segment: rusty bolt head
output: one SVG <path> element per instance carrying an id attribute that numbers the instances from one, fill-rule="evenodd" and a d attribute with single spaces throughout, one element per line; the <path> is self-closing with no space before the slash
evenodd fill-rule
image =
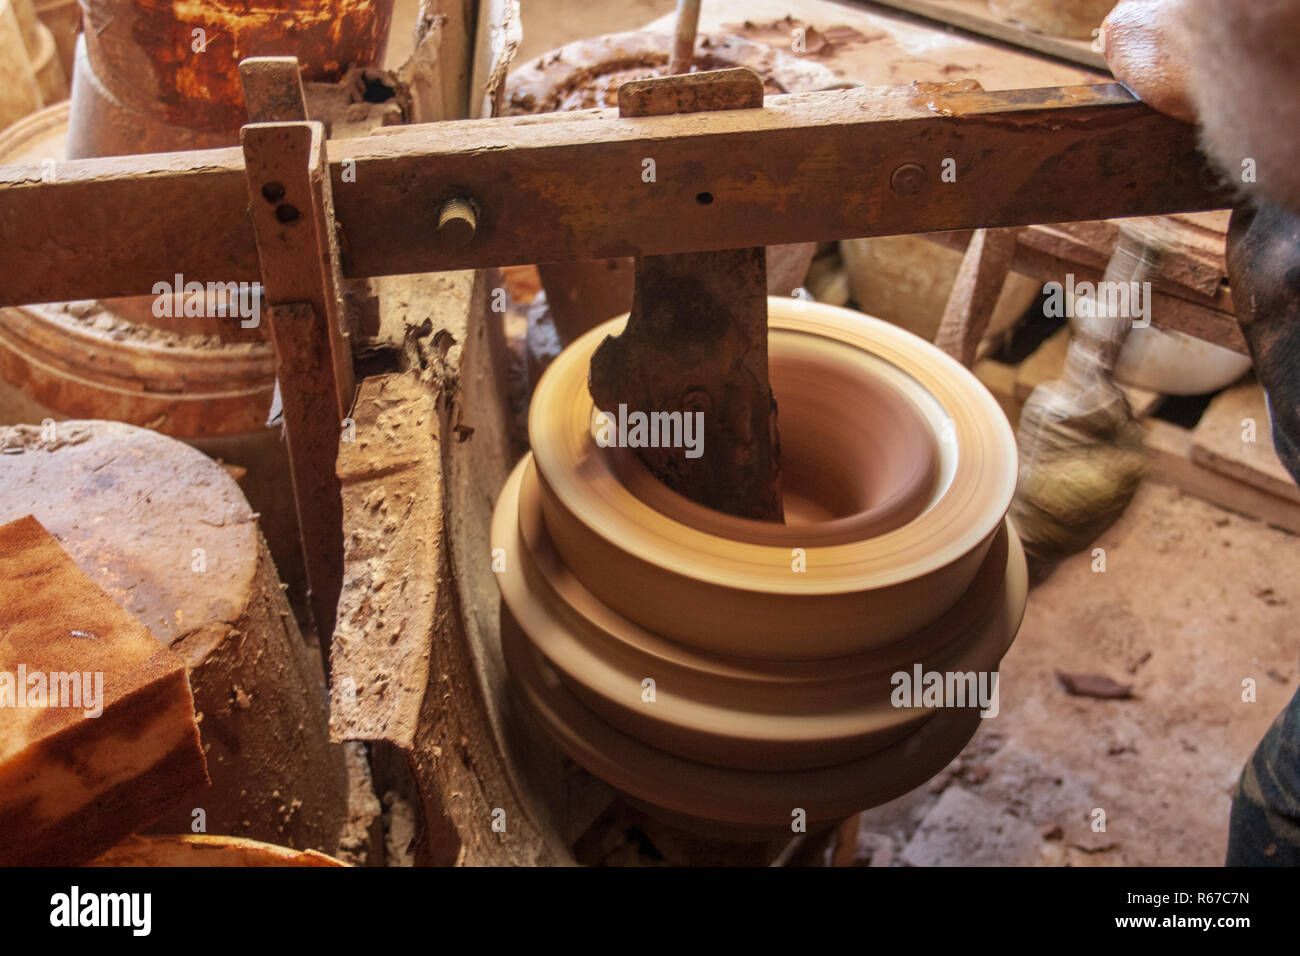
<path id="1" fill-rule="evenodd" d="M 895 169 L 891 176 L 890 184 L 893 191 L 899 195 L 908 196 L 918 194 L 926 183 L 927 175 L 924 167 L 915 163 L 904 163 Z"/>
<path id="2" fill-rule="evenodd" d="M 474 238 L 477 224 L 477 214 L 474 206 L 468 199 L 454 198 L 444 202 L 440 210 L 438 220 L 438 232 L 454 246 L 465 246 Z"/>

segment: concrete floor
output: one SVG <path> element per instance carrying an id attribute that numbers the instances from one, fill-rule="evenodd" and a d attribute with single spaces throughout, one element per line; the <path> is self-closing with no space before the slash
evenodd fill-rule
<path id="1" fill-rule="evenodd" d="M 1297 686 L 1299 636 L 1292 617 L 1300 604 L 1299 539 L 1149 481 L 1121 520 L 1095 543 L 1106 551 L 1106 571 L 1095 573 L 1091 554 L 1076 555 L 1031 593 L 1022 629 L 1001 668 L 1001 713 L 984 724 L 964 753 L 928 785 L 862 816 L 859 844 L 865 856 L 884 843 L 893 862 L 911 865 L 1222 865 L 1231 795 L 1243 763 Z M 1057 682 L 1056 671 L 1105 675 L 1133 686 L 1132 700 L 1103 700 L 1069 696 Z M 1243 702 L 1243 679 L 1255 681 L 1256 702 Z M 1097 809 L 1105 812 L 1105 832 L 1093 830 Z"/>

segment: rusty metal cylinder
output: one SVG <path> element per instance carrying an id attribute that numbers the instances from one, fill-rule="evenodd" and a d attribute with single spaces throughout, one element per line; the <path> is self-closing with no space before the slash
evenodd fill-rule
<path id="1" fill-rule="evenodd" d="M 386 48 L 394 0 L 265 0 L 254 6 L 240 0 L 206 0 L 202 3 L 174 4 L 166 0 L 81 0 L 85 27 L 78 51 L 68 152 L 70 158 L 215 147 L 234 144 L 246 113 L 237 67 L 240 60 L 252 56 L 293 55 L 299 59 L 304 80 L 329 82 L 341 79 L 351 67 L 381 63 Z"/>

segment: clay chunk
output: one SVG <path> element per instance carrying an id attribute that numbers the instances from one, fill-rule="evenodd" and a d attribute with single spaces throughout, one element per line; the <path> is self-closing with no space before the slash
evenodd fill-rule
<path id="1" fill-rule="evenodd" d="M 184 662 L 87 577 L 34 517 L 28 516 L 0 527 L 0 865 L 75 865 L 89 860 L 161 815 L 191 790 L 209 783 Z"/>

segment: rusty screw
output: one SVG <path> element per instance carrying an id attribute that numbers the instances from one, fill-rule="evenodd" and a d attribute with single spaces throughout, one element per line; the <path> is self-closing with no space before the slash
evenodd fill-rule
<path id="1" fill-rule="evenodd" d="M 890 181 L 891 189 L 896 193 L 903 196 L 910 196 L 919 193 L 926 183 L 927 175 L 925 169 L 921 165 L 909 162 L 901 165 L 893 171 Z"/>
<path id="2" fill-rule="evenodd" d="M 471 201 L 463 198 L 453 198 L 444 202 L 439 212 L 438 225 L 438 232 L 454 246 L 465 246 L 474 239 L 477 223 L 477 213 Z"/>

